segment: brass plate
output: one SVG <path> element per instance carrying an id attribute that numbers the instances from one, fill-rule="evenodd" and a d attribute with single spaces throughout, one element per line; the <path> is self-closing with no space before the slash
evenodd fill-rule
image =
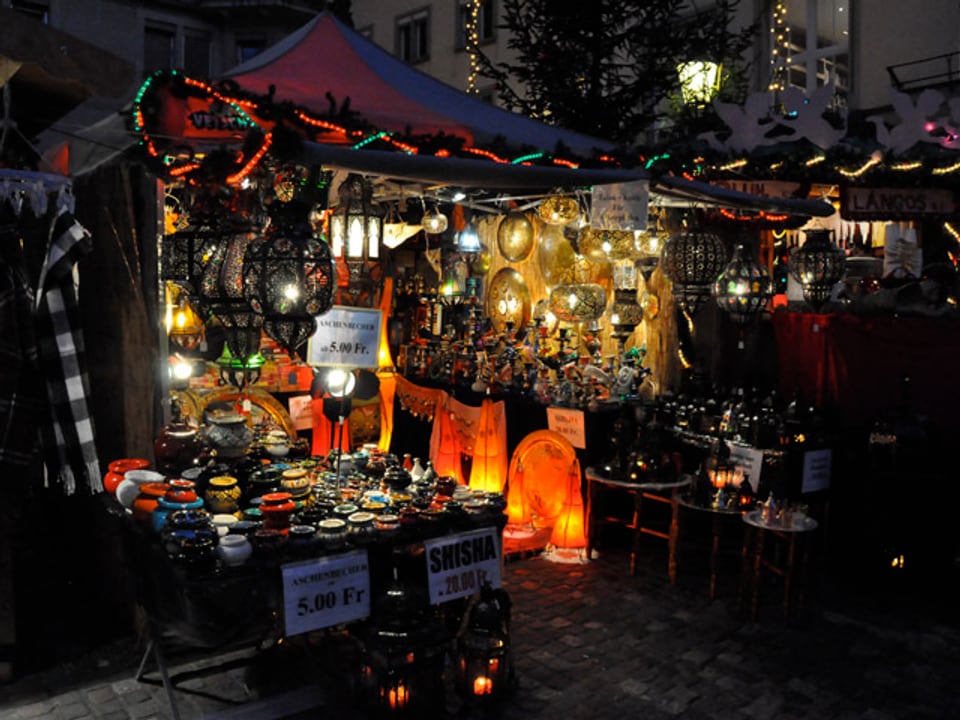
<path id="1" fill-rule="evenodd" d="M 513 322 L 514 328 L 519 328 L 527 324 L 531 317 L 531 303 L 530 292 L 524 279 L 519 272 L 512 268 L 502 268 L 495 275 L 489 285 L 486 302 L 486 314 L 490 317 L 495 330 L 501 332 L 506 329 L 507 322 Z"/>

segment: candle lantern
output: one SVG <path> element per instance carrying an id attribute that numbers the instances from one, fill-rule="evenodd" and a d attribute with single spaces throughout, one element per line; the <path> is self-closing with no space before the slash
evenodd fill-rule
<path id="1" fill-rule="evenodd" d="M 493 588 L 488 584 L 481 588 L 479 599 L 469 608 L 466 627 L 457 642 L 457 690 L 465 702 L 485 705 L 499 702 L 514 689 L 515 679 L 511 653 L 510 632 L 510 600 L 506 590 Z"/>
<path id="2" fill-rule="evenodd" d="M 363 694 L 362 699 L 373 717 L 401 717 L 420 718 L 433 716 L 444 707 L 446 690 L 443 679 L 445 651 L 450 638 L 445 627 L 398 579 L 394 569 L 394 578 L 375 606 L 374 621 L 363 642 L 363 656 L 360 688 Z"/>
<path id="3" fill-rule="evenodd" d="M 741 243 L 736 246 L 732 259 L 714 283 L 713 293 L 718 306 L 727 313 L 736 323 L 747 323 L 766 307 L 773 295 L 772 281 L 767 270 L 753 259 L 751 251 L 746 244 Z"/>

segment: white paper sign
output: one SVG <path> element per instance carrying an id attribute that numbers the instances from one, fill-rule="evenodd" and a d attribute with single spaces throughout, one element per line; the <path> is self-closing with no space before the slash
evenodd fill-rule
<path id="1" fill-rule="evenodd" d="M 382 313 L 377 309 L 335 306 L 326 313 L 317 317 L 317 330 L 309 340 L 307 363 L 317 366 L 336 366 L 377 369 L 378 360 L 378 348 L 381 331 Z"/>
<path id="2" fill-rule="evenodd" d="M 547 406 L 548 429 L 562 436 L 575 448 L 586 449 L 584 414 L 582 410 L 551 406 Z"/>
<path id="3" fill-rule="evenodd" d="M 367 550 L 357 550 L 352 552 L 281 566 L 285 624 L 285 635 L 291 636 L 367 617 L 370 613 L 370 578 Z"/>
<path id="4" fill-rule="evenodd" d="M 624 230 L 645 230 L 647 226 L 649 195 L 649 183 L 646 179 L 627 183 L 600 185 L 595 185 L 591 191 L 591 227 Z"/>
<path id="5" fill-rule="evenodd" d="M 488 583 L 495 588 L 501 587 L 501 545 L 497 531 L 493 527 L 424 541 L 427 566 L 429 595 L 431 604 L 437 604 L 468 596 L 480 590 L 483 585 Z"/>
<path id="6" fill-rule="evenodd" d="M 730 453 L 730 461 L 735 467 L 740 468 L 747 479 L 754 493 L 758 492 L 760 476 L 762 470 L 763 460 L 763 451 L 749 446 L 727 442 Z"/>
<path id="7" fill-rule="evenodd" d="M 288 404 L 289 414 L 296 430 L 308 430 L 312 428 L 312 399 L 310 395 L 299 395 L 289 397 Z"/>
<path id="8" fill-rule="evenodd" d="M 804 452 L 803 471 L 801 486 L 801 493 L 808 493 L 828 489 L 831 483 L 832 463 L 832 449 L 822 449 Z"/>

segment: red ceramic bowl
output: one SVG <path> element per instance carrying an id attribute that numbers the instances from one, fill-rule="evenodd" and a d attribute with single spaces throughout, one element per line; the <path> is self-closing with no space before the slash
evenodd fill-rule
<path id="1" fill-rule="evenodd" d="M 149 467 L 151 461 L 141 458 L 120 458 L 109 463 L 108 467 L 108 471 L 104 476 L 102 481 L 104 486 L 105 491 L 111 494 L 115 494 L 117 486 L 124 480 L 124 476 L 127 471 L 137 469 L 145 469 Z"/>

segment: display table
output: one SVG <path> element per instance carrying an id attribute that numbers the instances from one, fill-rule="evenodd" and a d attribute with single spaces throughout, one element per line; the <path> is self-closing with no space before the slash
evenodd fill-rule
<path id="1" fill-rule="evenodd" d="M 608 523 L 622 526 L 630 530 L 632 534 L 630 561 L 630 573 L 636 574 L 637 556 L 642 535 L 649 535 L 668 540 L 670 547 L 668 555 L 668 574 L 671 584 L 676 583 L 676 557 L 675 546 L 677 535 L 678 491 L 691 485 L 693 481 L 693 476 L 685 475 L 672 482 L 630 482 L 609 478 L 593 467 L 587 467 L 585 471 L 587 486 L 587 558 L 597 546 L 600 527 Z M 670 518 L 665 528 L 646 525 L 642 512 L 645 500 L 668 505 L 670 509 Z M 617 493 L 628 495 L 632 500 L 629 515 L 617 514 L 603 502 L 601 496 Z"/>
<path id="2" fill-rule="evenodd" d="M 709 585 L 708 593 L 711 600 L 715 599 L 717 595 L 717 583 L 719 575 L 719 562 L 721 538 L 724 526 L 729 524 L 730 519 L 739 519 L 742 514 L 741 509 L 726 507 L 716 507 L 696 504 L 680 496 L 677 501 L 678 509 L 682 509 L 686 512 L 705 514 L 711 519 L 711 539 L 709 553 Z M 678 555 L 681 539 L 682 526 L 679 513 L 676 525 L 676 537 L 671 543 L 671 554 Z M 676 570 L 678 563 L 677 557 L 673 557 L 670 561 L 671 566 Z"/>
<path id="3" fill-rule="evenodd" d="M 764 521 L 761 509 L 743 514 L 745 530 L 742 554 L 743 569 L 737 605 L 742 608 L 749 591 L 751 618 L 757 619 L 761 581 L 764 570 L 783 578 L 783 613 L 788 618 L 793 608 L 793 597 L 796 592 L 797 606 L 802 607 L 809 559 L 809 536 L 818 526 L 817 521 L 805 515 L 792 517 L 790 524 Z M 786 546 L 786 559 L 779 558 L 783 547 L 768 547 L 770 539 Z M 800 569 L 796 567 L 798 544 L 800 545 Z M 765 554 L 768 549 L 773 551 Z"/>
<path id="4" fill-rule="evenodd" d="M 326 552 L 319 548 L 310 554 L 285 550 L 256 554 L 247 563 L 231 567 L 220 563 L 197 570 L 169 558 L 156 532 L 136 522 L 112 497 L 107 501 L 109 513 L 117 519 L 137 602 L 145 613 L 148 645 L 136 677 L 145 682 L 147 660 L 153 659 L 168 697 L 174 719 L 180 718 L 167 659 L 170 646 L 187 647 L 212 659 L 244 648 L 254 654 L 274 647 L 288 638 L 337 627 L 345 635 L 356 634 L 360 646 L 390 622 L 395 624 L 383 637 L 398 637 L 400 628 L 417 646 L 419 657 L 427 644 L 442 656 L 453 637 L 451 628 L 460 628 L 471 597 L 485 586 L 500 588 L 503 557 L 500 539 L 507 516 L 497 512 L 482 513 L 388 533 L 350 538 L 344 548 Z M 400 588 L 405 593 L 404 610 L 420 615 L 397 616 L 385 609 Z M 427 638 L 423 631 L 439 613 L 447 618 Z M 435 613 L 429 608 L 443 606 Z"/>

